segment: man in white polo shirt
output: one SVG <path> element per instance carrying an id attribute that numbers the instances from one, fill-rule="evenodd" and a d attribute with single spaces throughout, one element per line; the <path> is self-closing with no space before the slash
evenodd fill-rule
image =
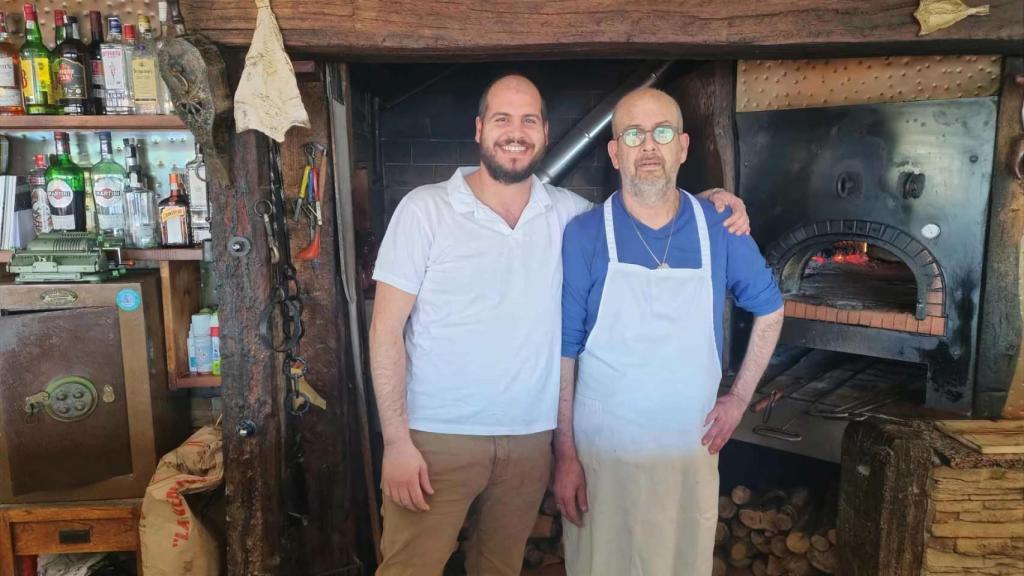
<path id="1" fill-rule="evenodd" d="M 382 243 L 373 278 L 378 282 L 370 335 L 371 368 L 385 445 L 382 474 L 384 529 L 382 545 L 383 559 L 377 575 L 438 575 L 452 552 L 471 504 L 477 503 L 478 512 L 467 549 L 466 567 L 469 575 L 519 575 L 526 541 L 550 477 L 552 431 L 557 425 L 561 336 L 561 241 L 566 224 L 592 204 L 567 190 L 543 184 L 532 175 L 548 144 L 544 104 L 537 87 L 520 75 L 499 78 L 485 91 L 476 123 L 476 139 L 480 144 L 481 168 L 459 169 L 447 182 L 419 187 L 408 194 L 397 207 Z M 733 196 L 722 192 L 714 198 L 719 207 L 743 205 Z M 744 231 L 747 223 L 742 209 L 730 226 Z"/>

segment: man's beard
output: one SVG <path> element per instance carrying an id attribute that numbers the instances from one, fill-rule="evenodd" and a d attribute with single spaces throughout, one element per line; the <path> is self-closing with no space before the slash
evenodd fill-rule
<path id="1" fill-rule="evenodd" d="M 540 147 L 532 159 L 526 164 L 520 168 L 511 169 L 503 167 L 494 155 L 491 148 L 480 145 L 480 152 L 481 163 L 493 179 L 503 184 L 509 185 L 520 183 L 532 176 L 544 155 L 544 149 Z M 505 141 L 500 143 L 495 143 L 495 147 L 512 143 L 522 143 L 518 141 Z"/>
<path id="2" fill-rule="evenodd" d="M 622 174 L 623 184 L 623 188 L 630 193 L 641 203 L 647 205 L 652 205 L 657 203 L 663 199 L 669 192 L 675 190 L 675 180 L 676 174 L 663 173 L 663 175 L 657 177 L 639 178 L 635 175 L 629 175 L 624 172 Z"/>

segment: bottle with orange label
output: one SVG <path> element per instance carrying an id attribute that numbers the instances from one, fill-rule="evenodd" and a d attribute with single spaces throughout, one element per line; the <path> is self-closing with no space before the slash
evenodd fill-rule
<path id="1" fill-rule="evenodd" d="M 181 174 L 174 172 L 169 175 L 170 185 L 170 196 L 161 201 L 158 206 L 161 235 L 161 245 L 168 247 L 186 247 L 192 245 L 190 216 L 188 200 L 182 190 Z"/>

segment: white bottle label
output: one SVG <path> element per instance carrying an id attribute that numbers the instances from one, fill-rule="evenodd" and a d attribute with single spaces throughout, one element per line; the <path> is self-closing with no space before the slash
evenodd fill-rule
<path id="1" fill-rule="evenodd" d="M 93 188 L 93 193 L 97 206 L 105 208 L 109 208 L 119 203 L 123 196 L 124 182 L 122 178 L 113 176 L 99 176 L 94 179 Z"/>
<path id="2" fill-rule="evenodd" d="M 21 88 L 16 82 L 16 69 L 13 58 L 9 57 L 0 57 L 0 88 Z"/>
<path id="3" fill-rule="evenodd" d="M 64 208 L 72 204 L 73 198 L 73 192 L 69 185 L 62 180 L 55 179 L 48 182 L 46 187 L 48 200 L 51 207 L 56 208 Z"/>
<path id="4" fill-rule="evenodd" d="M 31 191 L 33 222 L 36 233 L 43 233 L 52 231 L 53 228 L 51 218 L 45 183 L 31 182 L 32 186 Z"/>
<path id="5" fill-rule="evenodd" d="M 0 106 L 7 107 L 16 107 L 21 106 L 21 93 L 22 87 L 17 81 L 16 68 L 13 58 L 7 57 L 0 57 Z"/>
<path id="6" fill-rule="evenodd" d="M 189 165 L 187 172 L 187 188 L 190 204 L 194 210 L 204 211 L 208 209 L 208 201 L 205 163 Z"/>
<path id="7" fill-rule="evenodd" d="M 117 46 L 108 46 L 101 49 L 104 75 L 104 85 L 107 91 L 126 91 L 127 85 L 127 77 L 125 67 L 124 49 Z"/>

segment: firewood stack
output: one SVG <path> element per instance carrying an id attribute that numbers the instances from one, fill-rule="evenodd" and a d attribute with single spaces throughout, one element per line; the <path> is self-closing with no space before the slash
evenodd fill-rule
<path id="1" fill-rule="evenodd" d="M 759 495 L 743 485 L 737 485 L 728 496 L 721 496 L 719 500 L 719 520 L 716 531 L 713 576 L 815 576 L 836 574 L 838 559 L 836 532 L 836 508 L 837 496 L 834 486 L 823 498 L 815 499 L 807 488 L 795 488 L 789 491 L 769 490 Z"/>
<path id="2" fill-rule="evenodd" d="M 524 558 L 524 567 L 525 571 L 536 570 L 553 565 L 559 565 L 564 563 L 564 554 L 561 542 L 561 521 L 553 494 L 549 491 L 545 496 L 537 519 L 532 532 L 528 540 Z"/>

